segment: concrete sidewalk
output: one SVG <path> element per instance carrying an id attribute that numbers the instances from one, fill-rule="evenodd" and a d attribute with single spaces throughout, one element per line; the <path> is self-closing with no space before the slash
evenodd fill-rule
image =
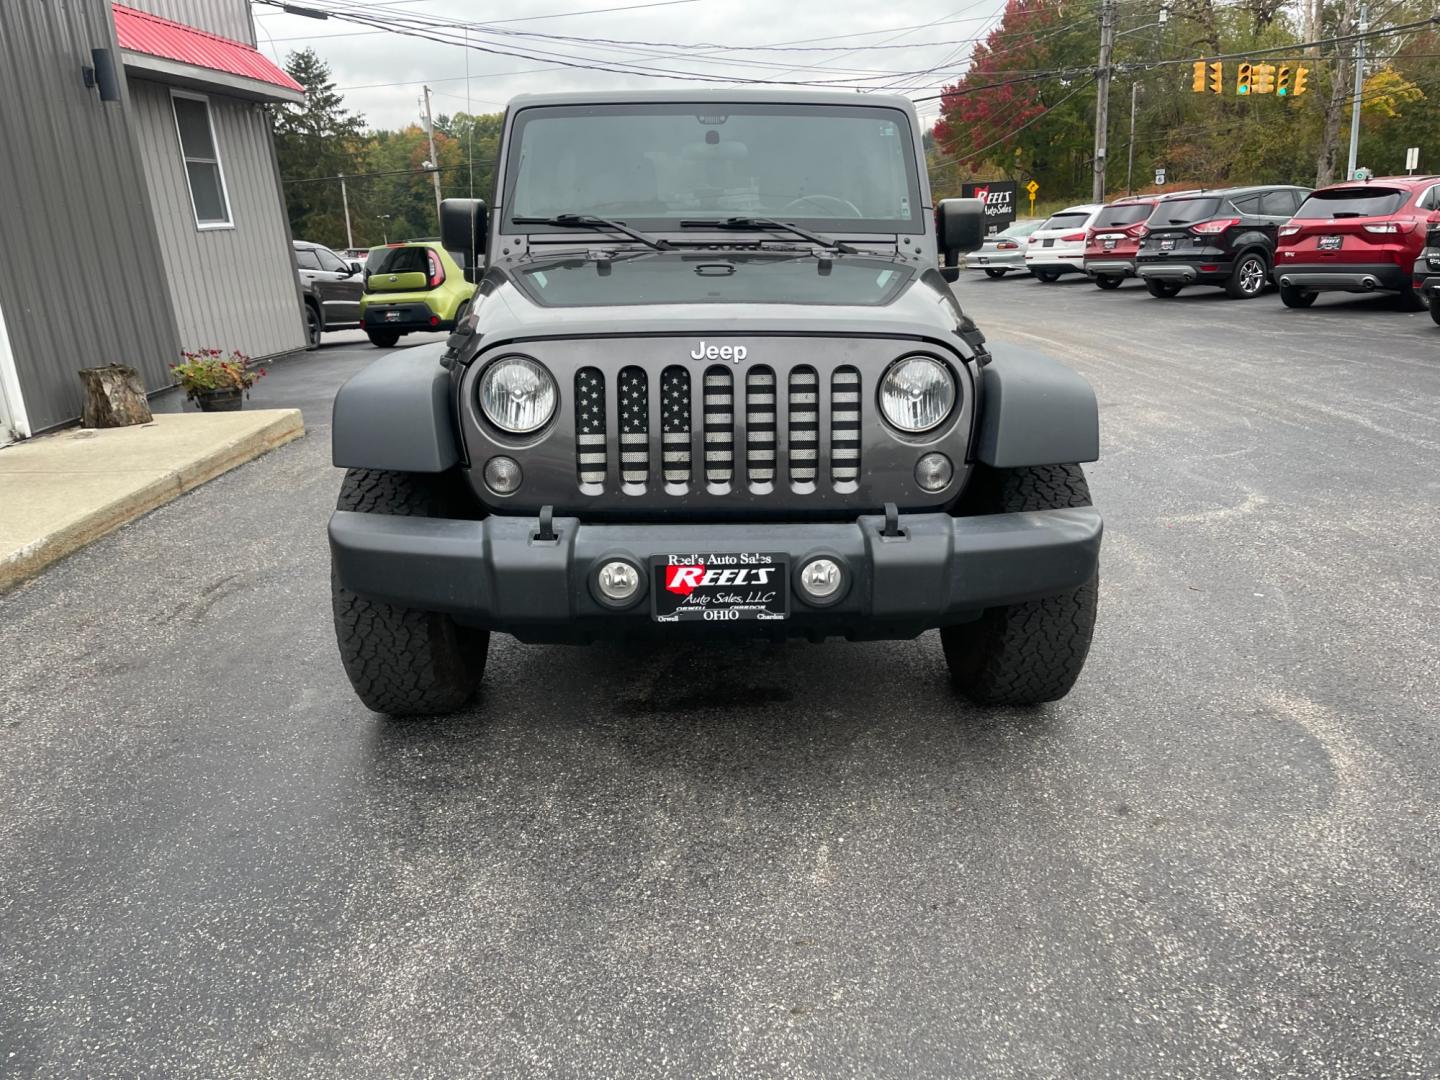
<path id="1" fill-rule="evenodd" d="M 74 429 L 42 437 L 0 450 L 0 593 L 66 555 L 213 478 L 305 434 L 299 409 L 279 409 L 218 413 L 155 414 L 153 424 L 104 430 Z"/>

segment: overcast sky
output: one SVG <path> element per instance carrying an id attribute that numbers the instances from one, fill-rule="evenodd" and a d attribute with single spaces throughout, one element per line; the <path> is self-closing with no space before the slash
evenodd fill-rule
<path id="1" fill-rule="evenodd" d="M 640 4 L 648 0 L 517 0 L 501 5 L 462 0 L 356 0 L 349 7 L 399 14 L 416 13 L 524 32 L 682 44 L 842 46 L 855 52 L 708 52 L 658 58 L 623 50 L 632 47 L 518 37 L 482 41 L 488 47 L 564 51 L 589 62 L 638 64 L 682 71 L 754 79 L 832 80 L 881 86 L 888 82 L 914 99 L 935 93 L 961 69 L 972 48 L 968 41 L 995 27 L 1005 0 L 975 0 L 953 7 L 927 0 L 687 0 L 629 10 L 595 11 Z M 373 127 L 397 127 L 418 119 L 421 84 L 431 84 L 436 114 L 466 110 L 467 84 L 472 112 L 498 111 L 509 97 L 524 92 L 698 84 L 563 67 L 360 27 L 337 19 L 319 21 L 255 4 L 259 49 L 281 62 L 290 51 L 310 45 L 328 62 L 350 109 L 362 113 Z M 938 68 L 939 73 L 878 79 L 860 76 Z M 936 101 L 919 105 L 927 125 L 937 113 Z"/>

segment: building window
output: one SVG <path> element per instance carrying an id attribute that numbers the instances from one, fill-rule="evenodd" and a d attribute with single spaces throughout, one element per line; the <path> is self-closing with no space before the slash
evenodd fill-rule
<path id="1" fill-rule="evenodd" d="M 232 227 L 233 223 L 207 99 L 201 96 L 172 91 L 172 101 L 184 166 L 197 227 L 204 229 Z"/>

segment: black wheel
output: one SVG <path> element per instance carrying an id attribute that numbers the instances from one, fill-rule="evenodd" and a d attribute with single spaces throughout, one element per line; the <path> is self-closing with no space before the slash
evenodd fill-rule
<path id="1" fill-rule="evenodd" d="M 942 644 L 954 688 L 979 705 L 1030 705 L 1057 700 L 1070 691 L 1084 666 L 1093 633 L 1098 601 L 1098 575 L 1072 592 L 985 610 L 978 620 L 941 629 Z M 1006 513 L 1091 505 L 1088 486 L 1080 466 L 1072 464 L 1003 470 L 979 469 L 966 492 L 967 508 L 977 513 Z"/>
<path id="2" fill-rule="evenodd" d="M 1411 284 L 1407 283 L 1401 289 L 1399 293 L 1399 304 L 1402 310 L 1410 312 L 1418 312 L 1424 310 L 1427 306 L 1425 298 Z"/>
<path id="3" fill-rule="evenodd" d="M 1440 293 L 1433 292 L 1429 294 L 1428 303 L 1429 310 L 1433 321 L 1440 326 Z"/>
<path id="4" fill-rule="evenodd" d="M 1152 296 L 1158 298 L 1172 298 L 1178 295 L 1182 286 L 1172 282 L 1154 278 L 1147 278 L 1145 281 L 1147 289 Z"/>
<path id="5" fill-rule="evenodd" d="M 463 627 L 444 614 L 400 607 L 366 599 L 343 587 L 332 567 L 332 607 L 338 646 L 346 673 L 363 704 L 371 710 L 395 716 L 436 715 L 455 711 L 470 701 L 483 675 L 488 649 L 488 632 Z M 465 516 L 456 478 L 451 474 L 429 475 L 370 470 L 348 470 L 336 505 L 339 510 L 406 516 Z"/>
<path id="6" fill-rule="evenodd" d="M 372 344 L 381 348 L 389 348 L 395 346 L 401 336 L 399 331 L 378 329 L 372 329 L 366 331 L 368 337 Z"/>
<path id="7" fill-rule="evenodd" d="M 306 319 L 307 340 L 306 351 L 318 349 L 323 332 L 323 322 L 319 310 L 312 304 L 307 302 L 304 306 Z"/>
<path id="8" fill-rule="evenodd" d="M 1234 299 L 1252 299 L 1259 296 L 1264 290 L 1268 277 L 1269 270 L 1264 256 L 1257 251 L 1245 252 L 1236 263 L 1224 287 L 1227 295 Z"/>
<path id="9" fill-rule="evenodd" d="M 984 271 L 987 276 L 993 279 L 999 279 L 1004 277 L 1008 271 L 1006 269 L 988 268 L 984 268 Z"/>
<path id="10" fill-rule="evenodd" d="M 1045 283 L 1051 283 L 1058 280 L 1061 275 L 1059 271 L 1053 270 L 1048 270 L 1038 269 L 1031 272 L 1040 280 Z"/>
<path id="11" fill-rule="evenodd" d="M 1300 309 L 1311 307 L 1317 298 L 1317 293 L 1294 286 L 1288 286 L 1282 284 L 1279 289 L 1281 301 L 1286 307 Z"/>
<path id="12" fill-rule="evenodd" d="M 1106 290 L 1111 290 L 1119 288 L 1123 282 L 1123 278 L 1111 275 L 1097 275 L 1094 280 L 1096 285 L 1100 288 Z"/>

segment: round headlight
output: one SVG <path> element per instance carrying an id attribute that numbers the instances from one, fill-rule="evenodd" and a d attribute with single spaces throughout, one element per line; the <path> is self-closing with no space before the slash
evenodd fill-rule
<path id="1" fill-rule="evenodd" d="M 515 356 L 501 359 L 493 363 L 483 375 L 479 392 L 480 404 L 487 419 L 501 430 L 514 434 L 525 434 L 535 431 L 549 422 L 556 408 L 558 397 L 555 381 L 543 366 L 527 358 Z"/>
<path id="2" fill-rule="evenodd" d="M 916 433 L 927 431 L 942 422 L 951 411 L 957 395 L 954 378 L 944 365 L 928 356 L 905 357 L 891 366 L 881 381 L 879 397 L 881 409 L 887 421 L 903 432 Z"/>

